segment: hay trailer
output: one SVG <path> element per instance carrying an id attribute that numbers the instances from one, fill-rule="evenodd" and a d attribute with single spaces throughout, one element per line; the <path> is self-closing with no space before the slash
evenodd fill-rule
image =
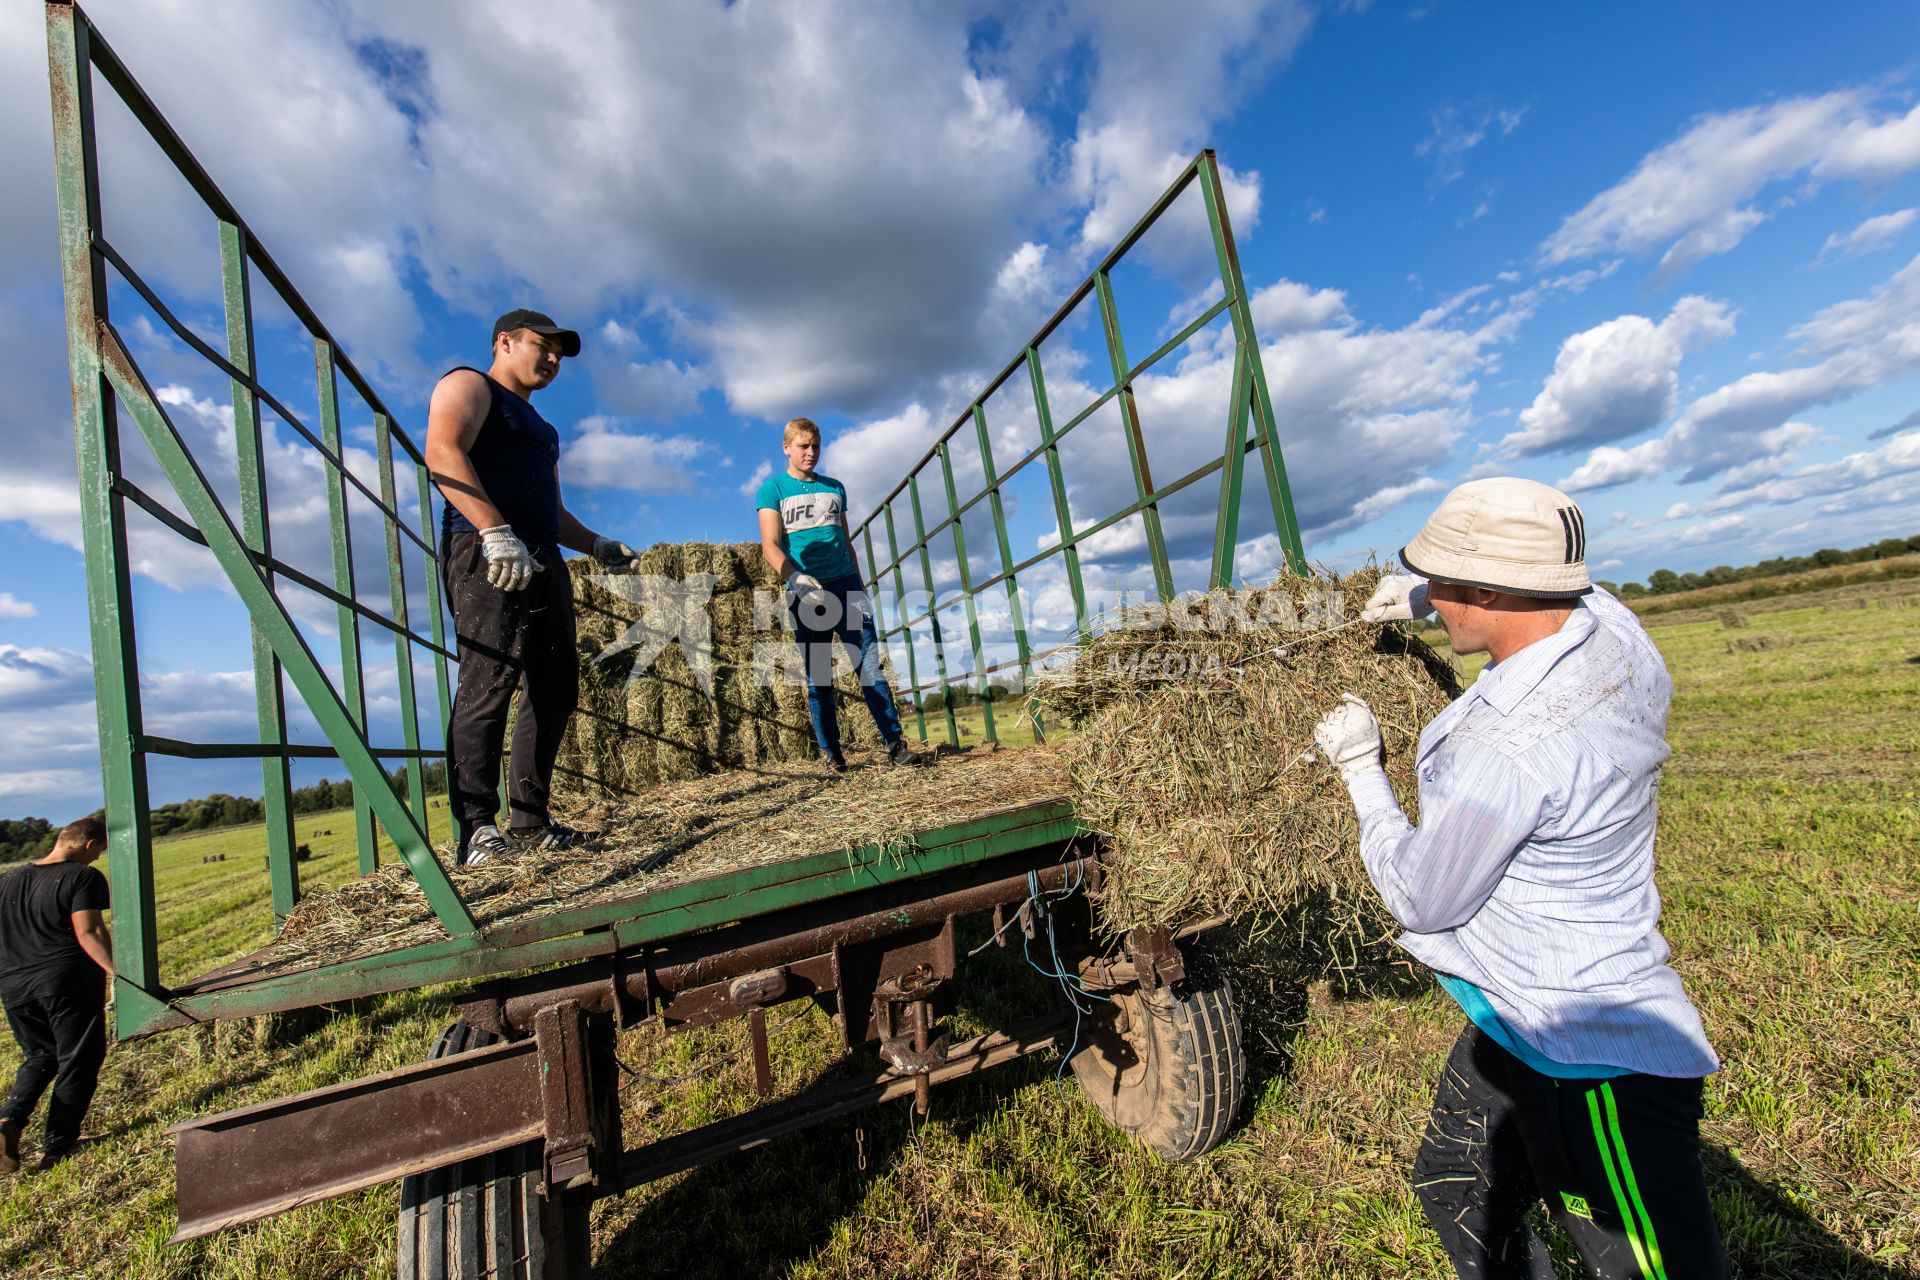
<path id="1" fill-rule="evenodd" d="M 400 1177 L 401 1275 L 572 1276 L 584 1272 L 589 1202 L 887 1099 L 911 1097 L 925 1111 L 931 1088 L 1043 1051 L 1067 1053 L 1086 1094 L 1119 1126 L 1176 1160 L 1219 1141 L 1242 1099 L 1239 1031 L 1228 984 L 1190 940 L 1218 920 L 1103 939 L 1088 908 L 1101 883 L 1100 847 L 1064 798 L 969 814 L 891 846 L 838 850 L 498 924 L 464 899 L 433 848 L 424 764 L 442 758 L 452 652 L 436 570 L 434 494 L 421 449 L 77 5 L 49 0 L 46 9 L 60 236 L 87 582 L 114 902 L 116 1034 L 124 1040 L 205 1022 L 307 1010 L 437 983 L 465 982 L 455 1021 L 428 1062 L 177 1126 L 178 1239 L 197 1236 Z M 1218 163 L 1203 151 L 864 521 L 855 536 L 920 738 L 959 743 L 958 698 L 1030 686 L 1036 667 L 1071 654 L 1116 582 L 1159 596 L 1230 583 L 1247 545 L 1301 566 L 1301 549 Z M 350 776 L 360 873 L 375 873 L 385 836 L 445 937 L 332 965 L 278 963 L 271 948 L 195 977 L 167 962 L 148 813 L 149 766 L 158 758 L 257 760 L 266 814 L 264 899 L 276 928 L 302 895 L 290 800 L 292 761 L 327 760 Z M 179 537 L 206 549 L 250 618 L 258 741 L 196 742 L 152 732 L 142 702 L 130 537 Z M 716 1123 L 623 1150 L 615 1046 L 620 1030 L 645 1022 L 678 1031 L 746 1019 L 760 1103 Z M 95 97 L 112 101 L 111 155 L 144 148 L 210 216 L 222 306 L 198 306 L 176 260 L 136 266 L 146 208 L 122 206 L 101 171 Z M 986 920 L 993 940 L 1034 939 L 1065 975 L 1054 1014 L 954 1044 L 942 1027 L 964 968 L 956 931 Z M 839 1074 L 797 1095 L 771 1099 L 766 1011 L 790 1001 L 815 1001 L 830 1014 L 849 1061 Z M 224 440 L 185 431 L 141 367 L 144 358 L 225 380 L 232 416 Z M 276 537 L 287 469 L 324 489 L 327 522 L 320 564 L 298 562 L 294 535 Z M 1205 415 L 1143 408 L 1172 384 L 1171 366 L 1211 371 L 1220 399 Z M 1186 288 L 1159 296 L 1132 269 L 1141 255 L 1186 264 Z M 369 688 L 368 631 L 392 645 L 391 700 Z M 1272 524 L 1243 541 L 1242 505 L 1271 512 Z M 999 741 L 993 698 L 980 701 L 984 737 Z M 378 556 L 386 573 L 371 591 L 355 571 Z M 255 301 L 266 300 L 271 342 L 257 342 Z M 1122 301 L 1144 301 L 1149 328 L 1136 331 Z M 300 741 L 289 695 L 313 724 Z M 338 644 L 334 673 L 314 646 Z M 1191 289 L 1195 251 L 1209 280 Z M 369 711 L 397 704 L 397 727 Z"/>

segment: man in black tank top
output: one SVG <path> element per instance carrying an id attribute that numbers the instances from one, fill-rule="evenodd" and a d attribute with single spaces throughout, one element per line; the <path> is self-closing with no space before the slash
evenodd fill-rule
<path id="1" fill-rule="evenodd" d="M 435 387 L 429 410 L 425 459 L 446 502 L 440 549 L 440 568 L 456 625 L 460 675 L 448 733 L 450 791 L 460 838 L 458 862 L 470 864 L 531 847 L 556 848 L 576 843 L 581 834 L 553 823 L 548 807 L 553 769 L 564 730 L 576 703 L 578 679 L 571 581 L 559 555 L 562 547 L 591 555 L 608 568 L 633 564 L 632 548 L 587 529 L 564 506 L 558 482 L 559 434 L 530 404 L 531 395 L 553 382 L 562 359 L 579 354 L 580 337 L 538 312 L 522 309 L 503 314 L 494 325 L 491 367 L 484 373 L 469 367 L 452 369 Z M 509 824 L 504 836 L 497 825 L 498 784 L 505 726 L 517 691 L 519 696 L 508 774 Z"/>

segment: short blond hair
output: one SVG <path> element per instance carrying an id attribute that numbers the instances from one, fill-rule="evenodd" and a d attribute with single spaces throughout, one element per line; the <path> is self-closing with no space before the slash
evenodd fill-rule
<path id="1" fill-rule="evenodd" d="M 821 430 L 814 421 L 805 417 L 796 417 L 786 422 L 783 434 L 783 446 L 792 442 L 800 435 L 810 435 L 818 442 L 821 438 Z"/>

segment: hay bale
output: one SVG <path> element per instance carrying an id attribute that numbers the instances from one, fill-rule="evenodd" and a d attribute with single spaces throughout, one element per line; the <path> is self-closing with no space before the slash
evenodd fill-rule
<path id="1" fill-rule="evenodd" d="M 1725 652 L 1729 654 L 1762 652 L 1791 646 L 1796 642 L 1794 637 L 1780 635 L 1760 634 L 1755 636 L 1729 639 L 1725 643 Z"/>
<path id="2" fill-rule="evenodd" d="M 587 802 L 636 793 L 655 783 L 692 779 L 716 771 L 811 757 L 815 754 L 804 685 L 790 682 L 755 657 L 762 645 L 797 656 L 780 609 L 766 605 L 784 589 L 756 544 L 657 544 L 642 552 L 634 574 L 611 574 L 585 558 L 568 561 L 575 591 L 581 695 L 560 753 L 556 791 Z M 880 745 L 849 666 L 835 682 L 844 745 L 852 751 Z M 617 579 L 638 576 L 630 586 Z"/>
<path id="3" fill-rule="evenodd" d="M 1099 913 L 1108 929 L 1174 925 L 1226 915 L 1276 936 L 1300 977 L 1338 968 L 1394 931 L 1357 855 L 1357 822 L 1340 777 L 1311 752 L 1313 726 L 1348 691 L 1367 699 L 1382 724 L 1388 775 L 1411 816 L 1416 793 L 1412 759 L 1420 729 L 1459 692 L 1451 667 L 1422 642 L 1396 627 L 1357 623 L 1359 609 L 1380 575 L 1372 568 L 1341 579 L 1285 576 L 1263 589 L 1215 592 L 1142 608 L 1111 619 L 1066 669 L 1042 675 L 1039 704 L 1078 728 L 1064 747 L 1080 813 L 1108 840 Z"/>
<path id="4" fill-rule="evenodd" d="M 1716 615 L 1722 629 L 1744 629 L 1750 626 L 1750 622 L 1745 615 L 1732 608 L 1722 608 Z"/>

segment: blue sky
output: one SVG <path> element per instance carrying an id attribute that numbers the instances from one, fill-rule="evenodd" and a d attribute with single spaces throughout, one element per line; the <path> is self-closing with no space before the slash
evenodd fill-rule
<path id="1" fill-rule="evenodd" d="M 1451 483 L 1503 471 L 1563 484 L 1586 507 L 1595 575 L 1624 580 L 1920 531 L 1920 78 L 1911 5 L 1745 5 L 1736 24 L 1713 6 L 1219 3 L 574 5 L 562 23 L 510 4 L 275 3 L 205 12 L 182 1 L 101 0 L 88 10 L 407 427 L 419 430 L 434 377 L 483 354 L 494 313 L 537 304 L 584 331 L 587 350 L 537 402 L 565 435 L 568 501 L 591 525 L 632 542 L 752 537 L 751 482 L 794 413 L 826 425 L 826 460 L 862 517 L 1201 145 L 1218 149 L 1310 555 L 1340 568 L 1399 546 Z M 58 280 L 42 36 L 31 5 L 0 15 L 0 311 L 0 445 L 0 815 L 72 816 L 99 800 Z M 202 553 L 136 527 L 140 655 L 153 732 L 227 742 L 252 732 L 246 618 Z M 109 104 L 100 115 L 108 234 L 197 331 L 221 333 L 212 224 Z M 1216 449 L 1225 401 L 1218 332 L 1209 332 L 1141 387 L 1143 427 L 1163 478 Z M 1191 217 L 1177 210 L 1116 280 L 1134 359 L 1205 302 L 1208 261 Z M 113 313 L 183 431 L 218 469 L 227 389 L 120 290 Z M 271 479 L 284 553 L 325 576 L 318 475 L 282 425 Z M 256 291 L 262 370 L 293 412 L 312 421 L 312 356 L 279 308 Z M 1097 332 L 1077 319 L 1044 352 L 1056 404 L 1103 389 Z M 1075 521 L 1104 513 L 1126 475 L 1092 419 L 1070 471 Z M 251 767 L 159 765 L 155 800 L 258 785 Z M 1168 512 L 1182 586 L 1201 572 L 1212 498 L 1198 492 Z M 1122 528 L 1094 560 L 1099 590 L 1138 590 L 1146 568 Z M 391 736 L 394 653 L 371 632 L 376 727 Z M 322 659 L 338 658 L 330 606 L 291 603 Z M 1014 539 L 1030 554 L 1045 538 L 1041 493 L 1015 510 Z M 370 467 L 367 409 L 348 396 L 343 412 L 357 467 Z M 360 595 L 385 605 L 376 544 L 365 544 Z M 1242 529 L 1242 570 L 1272 563 L 1271 539 Z M 988 407 L 1016 443 L 1021 409 Z"/>

